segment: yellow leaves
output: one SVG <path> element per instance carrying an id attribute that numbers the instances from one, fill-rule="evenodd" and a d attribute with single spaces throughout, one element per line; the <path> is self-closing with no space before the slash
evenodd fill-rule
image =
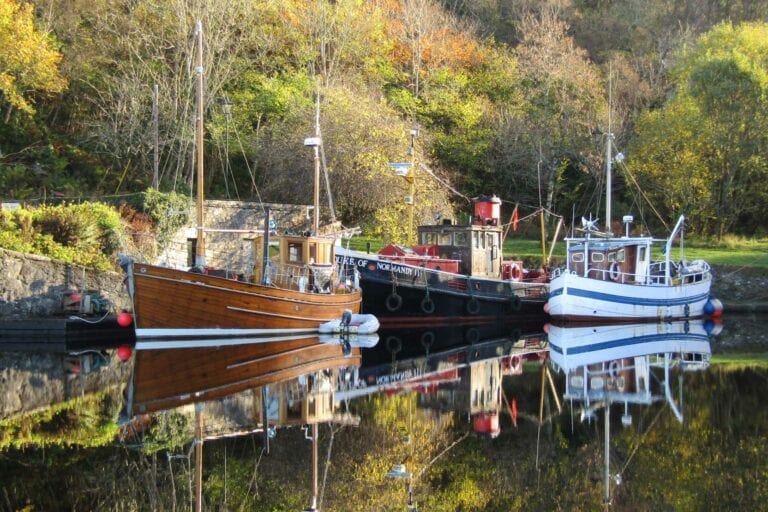
<path id="1" fill-rule="evenodd" d="M 27 113 L 33 113 L 32 100 L 28 95 L 30 89 L 52 92 L 61 92 L 67 85 L 57 70 L 63 56 L 52 47 L 51 41 L 46 34 L 36 31 L 33 22 L 33 4 L 20 4 L 15 0 L 0 0 L 0 88 L 6 101 L 16 108 Z"/>

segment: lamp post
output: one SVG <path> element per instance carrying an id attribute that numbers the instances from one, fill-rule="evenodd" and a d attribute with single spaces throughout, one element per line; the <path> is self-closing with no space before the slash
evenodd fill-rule
<path id="1" fill-rule="evenodd" d="M 403 177 L 409 184 L 409 195 L 405 197 L 405 203 L 409 205 L 408 241 L 412 243 L 415 237 L 414 218 L 415 190 L 415 140 L 419 133 L 419 129 L 417 127 L 410 129 L 410 135 L 411 139 L 408 151 L 409 161 L 405 162 L 393 162 L 388 164 L 395 172 L 399 176 Z"/>
<path id="2" fill-rule="evenodd" d="M 230 174 L 229 150 L 229 125 L 233 102 L 225 95 L 221 100 L 222 111 L 225 117 L 225 169 L 224 173 L 226 194 L 229 199 L 228 178 Z"/>
<path id="3" fill-rule="evenodd" d="M 408 472 L 404 464 L 396 464 L 386 475 L 387 478 L 394 479 L 406 479 L 407 484 L 408 500 L 407 510 L 410 512 L 418 510 L 417 505 L 413 500 L 412 473 Z"/>

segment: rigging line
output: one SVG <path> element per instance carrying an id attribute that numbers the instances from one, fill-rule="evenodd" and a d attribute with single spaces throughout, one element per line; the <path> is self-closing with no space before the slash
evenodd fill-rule
<path id="1" fill-rule="evenodd" d="M 237 129 L 236 124 L 233 128 L 235 135 L 246 165 L 254 192 L 255 192 L 262 209 L 262 214 L 264 211 L 263 201 L 258 190 L 257 186 L 255 182 L 255 178 L 254 173 L 250 165 L 241 140 L 239 132 Z"/>
<path id="2" fill-rule="evenodd" d="M 656 215 L 658 219 L 662 224 L 667 231 L 669 231 L 669 227 L 660 214 L 653 205 L 647 196 L 644 192 L 640 187 L 639 184 L 632 173 L 630 172 L 628 168 L 623 162 L 618 162 L 622 169 L 630 179 L 637 189 L 638 191 L 648 204 L 651 209 Z"/>
<path id="3" fill-rule="evenodd" d="M 333 445 L 335 433 L 336 432 L 333 428 L 333 425 L 329 423 L 330 437 L 326 460 L 323 477 L 323 480 L 318 501 L 318 510 L 322 510 L 322 506 L 328 473 L 328 469 L 330 465 Z M 339 432 L 344 426 L 343 424 L 339 429 Z"/>
<path id="4" fill-rule="evenodd" d="M 471 204 L 471 199 L 461 193 L 454 188 L 446 181 L 438 177 L 426 164 L 419 162 L 419 168 L 426 172 L 442 185 L 449 189 L 453 193 L 464 199 Z"/>
<path id="5" fill-rule="evenodd" d="M 633 448 L 627 459 L 621 469 L 619 473 L 623 474 L 628 465 L 635 454 L 642 444 L 649 431 L 652 429 L 656 422 L 659 418 L 661 413 L 664 409 L 663 407 L 659 407 L 659 409 L 657 413 L 649 426 L 642 435 L 638 442 Z"/>

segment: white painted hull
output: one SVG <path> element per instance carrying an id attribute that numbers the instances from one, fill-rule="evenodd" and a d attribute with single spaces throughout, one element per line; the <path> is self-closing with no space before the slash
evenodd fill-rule
<path id="1" fill-rule="evenodd" d="M 552 362 L 567 373 L 580 367 L 619 359 L 666 353 L 675 354 L 691 353 L 709 356 L 711 352 L 709 337 L 701 320 L 663 323 L 650 323 L 591 326 L 549 326 L 550 357 Z"/>
<path id="2" fill-rule="evenodd" d="M 704 316 L 704 306 L 709 298 L 712 279 L 708 276 L 698 282 L 670 286 L 658 285 L 644 285 L 621 283 L 591 279 L 571 273 L 564 272 L 551 280 L 548 313 L 555 319 L 582 321 L 630 321 L 683 319 Z"/>

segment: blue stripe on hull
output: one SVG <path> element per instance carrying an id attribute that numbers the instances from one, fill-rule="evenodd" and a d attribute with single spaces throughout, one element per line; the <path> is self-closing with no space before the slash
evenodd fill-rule
<path id="1" fill-rule="evenodd" d="M 593 300 L 609 303 L 613 303 L 642 306 L 659 307 L 663 307 L 690 304 L 700 301 L 704 301 L 709 297 L 709 293 L 699 294 L 700 295 L 658 299 L 617 295 L 576 288 L 569 288 L 567 295 L 586 298 Z M 551 293 L 551 297 L 562 294 L 562 288 Z"/>
<path id="2" fill-rule="evenodd" d="M 663 333 L 627 338 L 623 338 L 597 343 L 590 344 L 564 349 L 564 348 L 550 343 L 550 348 L 559 354 L 568 355 L 574 355 L 583 353 L 592 352 L 614 348 L 660 341 L 668 341 L 675 338 L 685 338 L 686 341 L 701 341 L 708 342 L 710 338 L 705 334 L 678 334 Z"/>

